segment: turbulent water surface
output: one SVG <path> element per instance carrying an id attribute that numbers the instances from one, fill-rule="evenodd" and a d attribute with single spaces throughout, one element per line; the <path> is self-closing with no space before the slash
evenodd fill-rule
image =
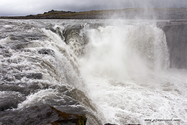
<path id="1" fill-rule="evenodd" d="M 179 125 L 183 125 L 187 124 L 187 95 L 186 91 L 187 85 L 187 71 L 184 69 L 170 68 L 170 55 L 167 44 L 165 34 L 161 29 L 157 27 L 156 22 L 145 21 L 105 20 L 0 20 L 0 123 L 6 121 L 7 117 L 12 115 L 10 111 L 19 111 L 32 106 L 48 104 L 57 108 L 61 111 L 86 115 L 88 119 L 87 125 L 101 125 L 107 123 L 114 123 L 119 125 L 128 124 L 138 124 Z"/>

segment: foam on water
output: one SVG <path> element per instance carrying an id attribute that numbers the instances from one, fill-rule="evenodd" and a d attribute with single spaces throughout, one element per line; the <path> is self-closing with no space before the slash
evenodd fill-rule
<path id="1" fill-rule="evenodd" d="M 3 28 L 0 29 L 0 67 L 1 71 L 0 82 L 1 87 L 0 96 L 2 111 L 14 109 L 15 110 L 21 110 L 28 107 L 37 105 L 48 104 L 56 107 L 62 110 L 81 113 L 86 109 L 86 113 L 88 120 L 88 125 L 97 125 L 104 124 L 108 122 L 120 125 L 132 123 L 151 124 L 177 125 L 186 123 L 187 115 L 187 95 L 186 91 L 187 85 L 186 70 L 172 69 L 169 68 L 169 55 L 164 32 L 153 24 L 142 22 L 138 24 L 134 22 L 130 23 L 116 22 L 112 24 L 109 23 L 103 24 L 103 20 L 82 21 L 72 20 L 65 21 L 59 20 L 54 21 L 48 20 L 43 21 L 33 20 L 16 20 L 10 21 L 4 20 L 0 24 Z M 173 121 L 151 122 L 145 121 L 145 119 L 176 119 L 180 119 L 180 121 Z"/>
<path id="2" fill-rule="evenodd" d="M 184 88 L 187 88 L 185 75 L 179 71 L 172 70 L 168 69 L 169 65 L 169 56 L 165 36 L 162 30 L 161 30 L 154 25 L 147 24 L 141 23 L 143 24 L 125 25 L 115 25 L 103 27 L 99 27 L 98 29 L 88 29 L 87 34 L 89 38 L 89 43 L 86 45 L 84 55 L 80 59 L 79 63 L 82 76 L 86 85 L 84 89 L 82 89 L 91 100 L 95 104 L 103 123 L 114 123 L 120 125 L 132 123 L 137 124 L 137 123 L 146 124 L 163 124 L 167 125 L 172 124 L 183 124 L 186 122 L 187 110 L 187 102 L 186 98 L 187 94 Z M 181 119 L 180 123 L 176 121 L 148 122 L 144 119 L 175 119 L 173 118 Z"/>

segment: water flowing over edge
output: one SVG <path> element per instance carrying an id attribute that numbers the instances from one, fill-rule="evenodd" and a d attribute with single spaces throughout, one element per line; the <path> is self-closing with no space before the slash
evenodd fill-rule
<path id="1" fill-rule="evenodd" d="M 3 84 L 15 84 L 20 90 L 11 90 L 15 88 L 8 87 L 7 91 L 1 90 L 1 95 L 6 98 L 6 95 L 17 95 L 18 98 L 17 109 L 20 109 L 43 103 L 54 105 L 60 109 L 77 108 L 77 113 L 81 109 L 92 118 L 91 124 L 103 124 L 109 122 L 121 125 L 125 123 L 132 123 L 151 124 L 144 119 L 172 119 L 179 118 L 181 123 L 185 122 L 186 106 L 186 94 L 185 90 L 186 86 L 186 72 L 182 72 L 176 69 L 169 69 L 169 54 L 164 33 L 161 29 L 157 28 L 155 24 L 143 23 L 126 23 L 120 22 L 107 24 L 96 24 L 95 21 L 78 24 L 59 23 L 57 20 L 56 25 L 47 20 L 44 24 L 39 21 L 34 25 L 35 22 L 17 21 L 16 24 L 24 25 L 24 23 L 28 23 L 28 30 L 25 26 L 22 30 L 26 30 L 27 34 L 35 32 L 42 35 L 43 39 L 40 38 L 35 40 L 31 39 L 25 39 L 30 42 L 26 44 L 21 48 L 13 48 L 15 41 L 21 41 L 20 38 L 16 40 L 17 37 L 11 35 L 1 40 L 2 51 L 7 50 L 6 54 L 10 54 L 9 56 L 5 55 L 1 55 L 1 64 L 6 75 L 2 75 L 1 80 Z M 7 29 L 12 27 L 16 28 L 19 26 L 11 25 L 5 25 L 4 28 Z M 172 122 L 172 124 L 179 124 L 176 122 Z M 165 124 L 171 123 L 166 121 Z"/>

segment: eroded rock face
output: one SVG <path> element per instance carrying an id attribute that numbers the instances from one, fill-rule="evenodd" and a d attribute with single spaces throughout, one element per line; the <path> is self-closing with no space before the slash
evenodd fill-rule
<path id="1" fill-rule="evenodd" d="M 170 68 L 187 69 L 187 37 L 186 33 L 187 31 L 187 22 L 183 21 L 185 22 L 171 22 L 167 23 L 163 26 L 161 26 L 161 27 L 165 33 L 170 56 Z"/>
<path id="2" fill-rule="evenodd" d="M 5 125 L 63 125 L 86 125 L 86 122 L 87 118 L 83 115 L 74 114 L 62 112 L 59 110 L 51 106 L 47 105 L 39 105 L 41 106 L 36 106 L 27 108 L 22 110 L 17 111 L 13 111 L 6 116 L 6 115 L 0 118 L 0 125 L 2 124 Z"/>

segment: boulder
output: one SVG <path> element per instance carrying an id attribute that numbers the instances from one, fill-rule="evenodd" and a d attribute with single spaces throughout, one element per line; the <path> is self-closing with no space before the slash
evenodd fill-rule
<path id="1" fill-rule="evenodd" d="M 39 106 L 36 106 L 27 108 L 22 110 L 16 111 L 14 111 L 6 116 L 0 118 L 0 123 L 2 123 L 4 125 L 86 125 L 87 118 L 83 115 L 74 114 L 70 113 L 61 112 L 61 111 L 51 106 L 47 105 L 43 105 Z"/>

